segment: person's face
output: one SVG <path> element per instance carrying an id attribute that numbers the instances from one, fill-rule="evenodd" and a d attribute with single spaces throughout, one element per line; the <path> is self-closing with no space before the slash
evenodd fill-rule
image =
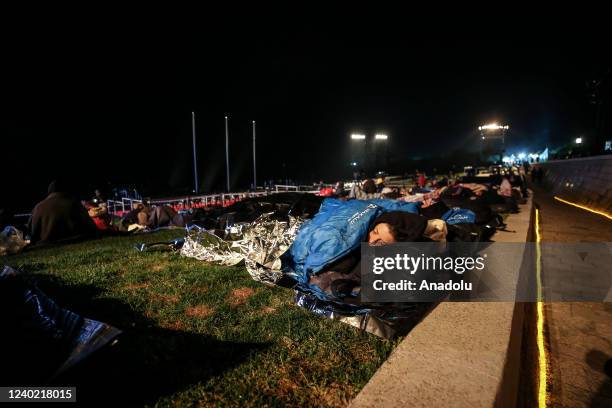
<path id="1" fill-rule="evenodd" d="M 397 242 L 391 232 L 389 224 L 385 223 L 379 223 L 369 234 L 368 241 L 370 245 L 378 246 L 392 243 Z"/>

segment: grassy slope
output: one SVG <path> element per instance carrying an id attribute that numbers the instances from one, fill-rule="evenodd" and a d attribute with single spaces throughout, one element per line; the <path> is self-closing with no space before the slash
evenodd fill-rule
<path id="1" fill-rule="evenodd" d="M 0 260 L 35 275 L 40 287 L 61 305 L 85 316 L 109 323 L 125 331 L 121 341 L 58 382 L 77 385 L 79 400 L 105 405 L 122 395 L 133 405 L 222 406 L 226 405 L 261 406 L 290 405 L 343 406 L 359 391 L 391 351 L 393 344 L 340 323 L 319 317 L 293 305 L 293 291 L 282 288 L 270 288 L 252 280 L 243 267 L 218 267 L 167 252 L 141 253 L 132 248 L 134 243 L 164 241 L 183 235 L 181 229 L 127 238 L 110 238 L 56 248 L 38 249 Z"/>

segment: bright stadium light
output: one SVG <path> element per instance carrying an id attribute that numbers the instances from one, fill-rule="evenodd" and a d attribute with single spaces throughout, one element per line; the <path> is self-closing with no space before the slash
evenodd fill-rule
<path id="1" fill-rule="evenodd" d="M 351 139 L 354 140 L 365 140 L 366 136 L 363 134 L 351 134 Z"/>
<path id="2" fill-rule="evenodd" d="M 502 129 L 506 130 L 510 128 L 509 127 L 508 125 L 499 125 L 496 123 L 490 123 L 492 124 L 483 125 L 478 127 L 479 130 L 497 130 Z"/>
<path id="3" fill-rule="evenodd" d="M 518 159 L 521 160 L 525 158 L 526 156 L 526 154 L 522 152 L 518 154 Z"/>
<path id="4" fill-rule="evenodd" d="M 512 161 L 510 157 L 506 156 L 504 156 L 502 160 L 505 163 L 510 163 Z"/>
<path id="5" fill-rule="evenodd" d="M 579 137 L 575 139 L 575 143 L 578 144 L 582 144 L 583 140 L 582 137 Z"/>
<path id="6" fill-rule="evenodd" d="M 495 123 L 492 124 L 482 125 L 480 130 L 499 129 L 499 126 Z"/>
<path id="7" fill-rule="evenodd" d="M 376 134 L 375 136 L 375 140 L 387 140 L 388 138 L 389 137 L 385 134 Z"/>

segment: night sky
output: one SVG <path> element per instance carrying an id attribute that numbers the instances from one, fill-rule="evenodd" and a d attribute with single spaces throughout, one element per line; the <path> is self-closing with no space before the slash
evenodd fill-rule
<path id="1" fill-rule="evenodd" d="M 477 31 L 464 36 L 453 33 L 366 26 L 362 30 L 350 25 L 302 23 L 253 23 L 215 24 L 213 15 L 201 21 L 206 30 L 174 30 L 160 23 L 141 28 L 81 24 L 23 28 L 13 33 L 4 51 L 3 102 L 0 119 L 4 173 L 1 199 L 25 211 L 45 194 L 47 183 L 58 174 L 70 173 L 81 189 L 91 191 L 95 185 L 140 184 L 145 194 L 157 196 L 189 191 L 193 185 L 191 138 L 191 112 L 196 111 L 200 178 L 203 191 L 221 191 L 225 186 L 224 139 L 224 114 L 230 117 L 231 188 L 247 188 L 252 179 L 251 120 L 257 120 L 258 180 L 289 177 L 307 182 L 350 176 L 350 132 L 373 134 L 380 131 L 389 134 L 389 152 L 396 163 L 409 158 L 435 156 L 457 149 L 474 149 L 477 125 L 495 121 L 511 125 L 510 145 L 517 148 L 538 149 L 563 143 L 592 130 L 592 112 L 584 82 L 610 69 L 609 49 L 601 35 L 549 32 L 496 39 Z"/>

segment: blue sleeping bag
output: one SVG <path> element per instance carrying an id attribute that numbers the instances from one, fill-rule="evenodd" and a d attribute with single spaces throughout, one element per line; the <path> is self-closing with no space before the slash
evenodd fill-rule
<path id="1" fill-rule="evenodd" d="M 282 267 L 283 271 L 292 275 L 301 283 L 307 283 L 310 275 L 318 272 L 331 263 L 358 248 L 360 244 L 365 238 L 372 221 L 384 212 L 395 211 L 404 211 L 417 214 L 421 203 L 409 203 L 400 201 L 383 199 L 342 201 L 337 199 L 329 198 L 323 201 L 319 211 L 314 218 L 304 223 L 300 229 L 292 245 L 282 258 Z"/>

